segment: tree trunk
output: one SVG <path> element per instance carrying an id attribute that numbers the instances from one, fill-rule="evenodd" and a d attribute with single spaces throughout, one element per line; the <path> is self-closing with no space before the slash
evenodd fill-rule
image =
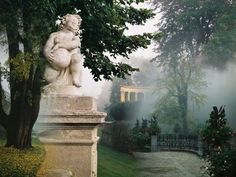
<path id="1" fill-rule="evenodd" d="M 30 70 L 30 77 L 26 80 L 20 81 L 11 73 L 15 68 L 10 62 L 10 79 L 11 101 L 11 107 L 10 114 L 7 120 L 6 128 L 7 132 L 7 140 L 6 147 L 13 147 L 21 149 L 32 147 L 31 137 L 32 133 L 33 126 L 37 118 L 39 109 L 40 95 L 40 71 L 41 70 L 37 69 L 35 74 L 35 66 L 33 63 Z M 9 51 L 9 57 L 13 58 L 20 52 L 19 47 L 19 38 L 17 18 L 14 19 L 16 20 L 6 27 L 8 41 Z M 25 49 L 26 49 L 29 53 L 31 49 L 30 45 L 27 45 Z M 29 44 L 25 39 L 24 45 Z"/>
<path id="2" fill-rule="evenodd" d="M 32 128 L 32 124 L 30 120 L 30 115 L 24 116 L 26 115 L 20 115 L 17 117 L 12 117 L 14 123 L 15 123 L 14 127 L 12 124 L 9 124 L 7 131 L 7 142 L 6 147 L 13 147 L 21 149 L 32 147 L 31 140 Z M 27 113 L 27 111 L 24 112 Z"/>
<path id="3" fill-rule="evenodd" d="M 22 88 L 20 90 L 18 87 L 17 91 L 22 95 L 18 96 L 15 95 L 15 97 L 11 102 L 12 108 L 10 113 L 10 117 L 7 126 L 7 142 L 6 146 L 12 146 L 20 149 L 32 147 L 31 137 L 32 133 L 33 126 L 37 118 L 39 109 L 40 95 L 40 88 L 39 86 L 38 88 L 36 84 L 33 85 L 35 90 L 33 92 L 27 83 L 31 83 L 29 82 L 24 81 L 20 84 Z M 27 93 L 31 92 L 33 95 L 32 99 L 29 100 Z"/>
<path id="4" fill-rule="evenodd" d="M 185 93 L 183 94 L 178 96 L 178 100 L 180 107 L 180 115 L 182 120 L 182 124 L 183 132 L 184 134 L 188 134 L 189 132 L 187 119 L 188 103 L 187 101 L 188 99 L 187 93 Z"/>

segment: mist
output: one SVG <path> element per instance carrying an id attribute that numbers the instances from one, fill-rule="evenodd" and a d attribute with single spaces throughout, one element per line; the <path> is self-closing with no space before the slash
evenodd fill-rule
<path id="1" fill-rule="evenodd" d="M 204 68 L 205 76 L 203 79 L 207 82 L 207 87 L 201 92 L 207 96 L 207 100 L 206 103 L 199 108 L 200 109 L 196 108 L 193 110 L 196 118 L 202 122 L 203 122 L 207 119 L 208 119 L 213 106 L 220 106 L 225 105 L 226 115 L 226 117 L 229 121 L 230 126 L 235 129 L 236 129 L 236 117 L 235 119 L 236 113 L 236 82 L 234 81 L 236 74 L 236 64 L 234 63 L 228 63 L 226 69 L 220 71 L 216 69 L 210 68 Z"/>
<path id="2" fill-rule="evenodd" d="M 189 100 L 188 112 L 190 113 L 192 121 L 196 124 L 196 126 L 204 124 L 207 119 L 208 119 L 213 106 L 219 107 L 223 105 L 226 111 L 226 117 L 229 121 L 229 125 L 234 129 L 236 129 L 236 117 L 235 119 L 236 111 L 235 107 L 236 103 L 236 96 L 235 92 L 236 88 L 236 82 L 233 80 L 236 75 L 236 63 L 228 63 L 226 68 L 222 70 L 215 69 L 211 67 L 207 67 L 202 65 L 202 69 L 204 74 L 202 80 L 206 81 L 206 87 L 203 88 L 198 92 L 206 96 L 205 102 L 198 107 Z M 158 88 L 159 79 L 163 79 L 163 74 L 161 68 L 158 67 L 156 63 L 151 63 L 149 58 L 148 58 L 134 56 L 129 60 L 129 64 L 140 69 L 140 71 L 133 73 L 131 77 L 134 82 L 136 86 L 143 86 L 148 87 L 151 89 L 148 97 L 144 101 L 141 107 L 137 107 L 136 113 L 138 112 L 136 119 L 140 119 L 150 117 L 156 109 L 158 102 L 165 92 L 165 91 Z M 104 85 L 103 91 L 98 98 L 99 107 L 102 107 L 101 111 L 104 111 L 104 107 L 110 104 L 109 101 L 111 90 L 111 83 Z M 171 128 L 171 125 L 161 123 L 161 129 L 165 132 L 169 132 Z M 179 120 L 173 120 L 172 123 L 175 121 L 181 121 Z M 136 122 L 135 118 L 132 122 Z M 171 114 L 175 114 L 174 112 Z"/>

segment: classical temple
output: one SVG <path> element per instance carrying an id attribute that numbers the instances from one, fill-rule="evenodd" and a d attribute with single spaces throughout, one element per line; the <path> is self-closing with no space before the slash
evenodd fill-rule
<path id="1" fill-rule="evenodd" d="M 130 101 L 132 102 L 137 101 L 141 101 L 145 100 L 148 96 L 150 96 L 152 89 L 149 87 L 143 87 L 133 86 L 129 86 L 121 85 L 120 88 L 120 102 L 126 102 Z"/>

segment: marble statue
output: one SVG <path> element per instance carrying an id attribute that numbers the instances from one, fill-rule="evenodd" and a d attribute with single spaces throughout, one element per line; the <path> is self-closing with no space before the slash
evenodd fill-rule
<path id="1" fill-rule="evenodd" d="M 46 88 L 69 86 L 73 86 L 78 88 L 81 87 L 82 67 L 82 56 L 80 52 L 80 45 L 81 47 L 80 39 L 78 35 L 79 28 L 82 20 L 79 15 L 68 14 L 62 17 L 59 31 L 52 33 L 51 34 L 46 43 L 44 49 L 44 55 L 47 59 L 48 63 L 45 70 L 44 77 L 49 84 Z"/>

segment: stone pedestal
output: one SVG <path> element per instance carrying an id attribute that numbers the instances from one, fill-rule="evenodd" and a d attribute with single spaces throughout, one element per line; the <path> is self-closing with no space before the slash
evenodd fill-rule
<path id="1" fill-rule="evenodd" d="M 39 172 L 39 176 L 46 176 L 47 171 L 61 169 L 71 171 L 75 177 L 97 177 L 97 143 L 99 139 L 97 132 L 98 125 L 103 122 L 106 114 L 105 113 L 97 112 L 97 107 L 95 99 L 91 97 L 84 97 L 64 95 L 53 95 L 49 97 L 43 97 L 41 101 L 41 108 L 39 118 L 39 123 L 41 128 L 40 139 L 45 144 L 46 157 Z"/>

